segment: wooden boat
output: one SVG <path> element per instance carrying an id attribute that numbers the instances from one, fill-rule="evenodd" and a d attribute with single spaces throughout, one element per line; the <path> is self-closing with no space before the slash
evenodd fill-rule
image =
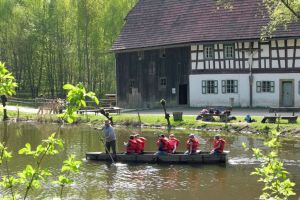
<path id="1" fill-rule="evenodd" d="M 114 160 L 119 162 L 123 162 L 146 163 L 189 163 L 194 164 L 192 163 L 203 164 L 209 164 L 226 163 L 227 159 L 227 155 L 230 151 L 225 151 L 221 154 L 217 155 L 210 154 L 209 152 L 198 152 L 195 154 L 189 155 L 182 153 L 184 152 L 179 152 L 175 154 L 159 155 L 161 156 L 154 155 L 154 152 L 146 152 L 143 154 L 131 154 L 119 153 L 114 156 Z M 88 160 L 107 161 L 111 161 L 110 155 L 102 152 L 87 152 L 86 155 L 86 159 Z"/>

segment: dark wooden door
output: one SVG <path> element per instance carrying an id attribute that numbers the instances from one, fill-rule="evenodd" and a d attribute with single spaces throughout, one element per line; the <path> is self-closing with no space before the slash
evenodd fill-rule
<path id="1" fill-rule="evenodd" d="M 182 105 L 186 105 L 187 103 L 188 90 L 186 89 L 188 89 L 187 84 L 181 84 L 183 85 L 179 85 L 179 104 Z"/>

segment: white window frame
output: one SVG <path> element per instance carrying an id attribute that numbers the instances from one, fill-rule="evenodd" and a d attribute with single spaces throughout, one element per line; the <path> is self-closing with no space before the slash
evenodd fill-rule
<path id="1" fill-rule="evenodd" d="M 257 81 L 256 84 L 256 92 L 259 93 L 274 93 L 275 91 L 275 82 L 273 81 Z"/>
<path id="2" fill-rule="evenodd" d="M 223 94 L 230 93 L 238 93 L 238 80 L 222 80 L 222 92 Z"/>
<path id="3" fill-rule="evenodd" d="M 202 80 L 202 94 L 218 94 L 218 81 L 216 80 Z"/>
<path id="4" fill-rule="evenodd" d="M 227 59 L 234 59 L 235 55 L 235 51 L 234 44 L 230 43 L 232 44 L 224 44 L 223 49 L 224 47 L 224 58 Z"/>
<path id="5" fill-rule="evenodd" d="M 203 52 L 205 61 L 206 60 L 210 60 L 214 59 L 214 45 L 204 45 L 204 50 Z"/>

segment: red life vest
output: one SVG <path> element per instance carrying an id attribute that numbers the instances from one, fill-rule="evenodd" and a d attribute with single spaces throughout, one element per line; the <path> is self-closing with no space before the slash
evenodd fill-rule
<path id="1" fill-rule="evenodd" d="M 136 139 L 137 143 L 137 148 L 136 153 L 142 153 L 144 150 L 145 143 L 146 139 L 142 137 L 140 137 Z"/>
<path id="2" fill-rule="evenodd" d="M 159 148 L 159 151 L 164 151 L 168 152 L 168 140 L 165 136 L 164 138 L 159 138 L 156 143 Z"/>
<path id="3" fill-rule="evenodd" d="M 198 139 L 194 138 L 189 138 L 191 139 L 188 139 L 186 143 L 187 147 L 187 150 L 190 150 L 191 147 L 192 151 L 197 151 L 198 148 L 200 143 L 199 143 Z"/>
<path id="4" fill-rule="evenodd" d="M 216 151 L 219 153 L 222 153 L 224 149 L 225 145 L 225 140 L 224 140 L 221 138 L 218 140 L 215 139 L 213 142 L 213 147 L 215 150 Z"/>
<path id="5" fill-rule="evenodd" d="M 176 138 L 171 138 L 170 140 L 169 138 L 168 145 L 168 151 L 170 154 L 173 150 L 175 146 L 175 144 L 177 148 L 179 144 L 179 140 Z"/>
<path id="6" fill-rule="evenodd" d="M 138 144 L 137 146 L 137 141 L 134 139 L 129 139 L 128 144 L 126 150 L 127 153 L 132 153 L 136 152 L 137 148 Z"/>

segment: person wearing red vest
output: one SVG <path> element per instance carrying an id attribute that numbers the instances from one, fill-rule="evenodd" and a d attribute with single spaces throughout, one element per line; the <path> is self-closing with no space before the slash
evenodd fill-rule
<path id="1" fill-rule="evenodd" d="M 195 134 L 190 134 L 188 139 L 186 143 L 187 148 L 187 152 L 186 150 L 185 154 L 195 154 L 197 151 L 199 147 L 199 143 L 200 144 L 198 139 L 193 135 Z"/>
<path id="2" fill-rule="evenodd" d="M 180 142 L 179 141 L 174 135 L 175 134 L 171 134 L 169 137 L 168 146 L 168 153 L 173 153 L 173 154 L 175 153 L 178 146 Z"/>
<path id="3" fill-rule="evenodd" d="M 225 145 L 225 140 L 223 139 L 218 135 L 214 137 L 213 146 L 213 150 L 210 152 L 213 154 L 221 154 L 223 152 Z"/>
<path id="4" fill-rule="evenodd" d="M 159 138 L 156 143 L 158 147 L 158 151 L 154 154 L 157 155 L 167 155 L 168 151 L 168 139 L 169 138 L 165 137 L 165 134 L 164 136 L 163 134 L 159 136 Z"/>
<path id="5" fill-rule="evenodd" d="M 134 136 L 132 134 L 129 138 L 129 140 L 127 144 L 123 143 L 126 145 L 126 153 L 129 154 L 135 153 L 137 150 L 138 143 L 137 142 Z"/>
<path id="6" fill-rule="evenodd" d="M 146 138 L 138 136 L 140 135 L 138 134 L 135 135 L 135 139 L 137 142 L 137 148 L 136 153 L 141 154 L 145 153 L 144 152 L 145 142 L 147 141 Z"/>

